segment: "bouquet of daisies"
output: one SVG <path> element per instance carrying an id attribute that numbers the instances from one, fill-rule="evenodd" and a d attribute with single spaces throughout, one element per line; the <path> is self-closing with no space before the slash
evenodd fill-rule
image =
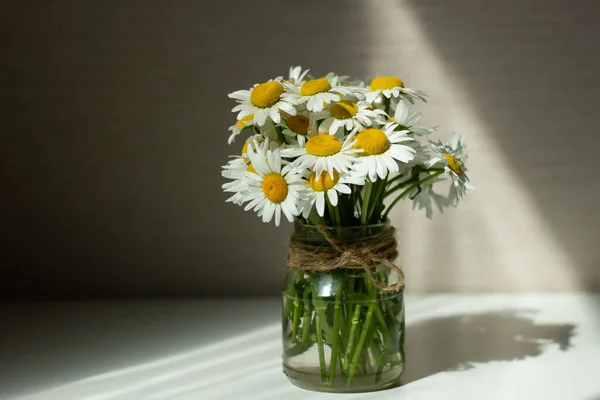
<path id="1" fill-rule="evenodd" d="M 350 247 L 342 247 L 344 239 L 357 240 L 341 233 L 358 227 L 359 240 L 370 241 L 366 237 L 388 222 L 390 211 L 403 197 L 413 200 L 413 208 L 424 209 L 428 218 L 436 207 L 441 213 L 445 207 L 456 206 L 471 186 L 467 177 L 465 139 L 455 133 L 447 144 L 427 138 L 437 127 L 418 125 L 421 113 L 409 111 L 415 101 L 426 101 L 426 94 L 419 90 L 407 88 L 399 78 L 385 76 L 372 79 L 369 84 L 333 74 L 315 78 L 300 67 L 293 67 L 287 78 L 279 77 L 229 94 L 238 104 L 231 110 L 237 113 L 237 121 L 230 129 L 229 144 L 244 135 L 245 141 L 239 155 L 234 156 L 223 168 L 222 175 L 230 181 L 223 185 L 224 191 L 233 194 L 227 200 L 257 213 L 265 223 L 272 221 L 278 226 L 283 215 L 290 222 L 297 221 L 297 232 L 308 227 L 319 227 L 322 236 L 328 237 L 327 229 L 332 229 L 337 238 L 309 248 L 308 253 L 290 243 L 290 255 L 303 255 L 303 263 L 290 264 L 291 271 L 284 283 L 283 325 L 284 329 L 284 370 L 296 385 L 318 389 L 344 386 L 348 390 L 362 390 L 396 380 L 403 368 L 404 310 L 401 289 L 404 280 L 391 278 L 392 268 L 380 268 L 397 254 L 395 238 L 386 245 L 380 235 L 378 245 L 367 251 L 363 248 L 350 260 L 364 266 L 364 271 L 336 261 L 338 265 L 328 269 L 329 258 L 323 256 L 323 248 L 335 248 L 338 255 L 349 254 Z M 311 386 L 313 360 L 319 386 Z M 319 268 L 305 268 L 307 257 L 317 263 Z M 319 355 L 311 359 L 311 348 Z"/>
<path id="2" fill-rule="evenodd" d="M 405 87 L 401 79 L 387 76 L 374 78 L 369 84 L 333 74 L 317 78 L 308 75 L 309 71 L 290 67 L 289 78 L 278 77 L 228 95 L 238 103 L 231 111 L 237 112 L 237 123 L 230 127 L 229 145 L 239 136 L 248 133 L 240 155 L 234 156 L 223 168 L 222 175 L 230 181 L 223 185 L 223 190 L 234 194 L 226 200 L 258 213 L 264 222 L 274 221 L 278 227 L 282 215 L 292 223 L 296 217 L 306 223 L 334 226 L 366 225 L 384 221 L 398 201 L 406 197 L 412 200 L 415 208 L 423 209 L 430 218 L 435 207 L 442 213 L 444 207 L 455 206 L 472 187 L 467 176 L 465 138 L 455 133 L 447 144 L 426 138 L 437 126 L 419 126 L 420 112 L 411 113 L 409 106 L 417 100 L 426 102 L 427 95 L 422 91 Z M 439 192 L 437 183 L 449 181 L 444 195 Z"/>

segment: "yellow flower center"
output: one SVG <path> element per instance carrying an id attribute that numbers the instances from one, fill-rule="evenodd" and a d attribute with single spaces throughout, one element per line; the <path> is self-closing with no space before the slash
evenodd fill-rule
<path id="1" fill-rule="evenodd" d="M 462 175 L 462 168 L 460 163 L 453 155 L 446 153 L 444 156 L 448 163 L 448 167 L 455 173 L 458 175 Z"/>
<path id="2" fill-rule="evenodd" d="M 334 175 L 332 179 L 331 175 L 327 171 L 323 171 L 320 176 L 318 181 L 316 178 L 316 172 L 313 172 L 309 179 L 309 184 L 312 189 L 316 191 L 326 191 L 334 187 L 337 183 L 339 179 L 339 175 L 338 172 L 334 170 Z"/>
<path id="3" fill-rule="evenodd" d="M 341 142 L 334 136 L 327 134 L 321 134 L 312 137 L 307 141 L 306 145 L 306 149 L 307 153 L 317 156 L 329 156 L 337 153 L 341 150 L 342 146 Z"/>
<path id="4" fill-rule="evenodd" d="M 331 109 L 331 114 L 334 118 L 339 119 L 347 119 L 352 117 L 356 115 L 358 111 L 358 107 L 356 103 L 352 101 L 348 100 L 344 100 L 334 103 Z"/>
<path id="5" fill-rule="evenodd" d="M 250 99 L 252 104 L 257 107 L 262 108 L 267 108 L 272 106 L 277 103 L 280 99 L 281 95 L 284 91 L 284 87 L 281 83 L 272 81 L 260 84 L 253 89 L 251 93 Z"/>
<path id="6" fill-rule="evenodd" d="M 255 174 L 257 173 L 255 169 L 252 164 L 248 164 L 247 168 L 246 169 L 247 172 L 255 173 Z"/>
<path id="7" fill-rule="evenodd" d="M 323 77 L 305 82 L 302 86 L 300 90 L 302 96 L 309 96 L 314 95 L 318 93 L 325 92 L 329 91 L 331 88 L 331 84 L 327 79 Z"/>
<path id="8" fill-rule="evenodd" d="M 386 152 L 391 146 L 391 144 L 385 132 L 379 129 L 371 128 L 373 129 L 362 130 L 356 137 L 356 142 L 354 146 L 355 149 L 363 149 L 363 152 L 357 154 L 360 156 L 365 156 L 378 155 Z"/>
<path id="9" fill-rule="evenodd" d="M 404 87 L 404 84 L 402 80 L 395 77 L 385 76 L 383 77 L 378 77 L 372 80 L 370 87 L 371 91 L 391 89 L 395 87 Z"/>
<path id="10" fill-rule="evenodd" d="M 242 129 L 246 127 L 252 123 L 254 116 L 254 114 L 251 114 L 244 117 L 236 122 L 236 126 Z"/>
<path id="11" fill-rule="evenodd" d="M 248 150 L 248 145 L 249 139 L 246 139 L 246 140 L 242 148 L 241 153 L 242 154 L 246 154 Z"/>
<path id="12" fill-rule="evenodd" d="M 276 173 L 272 173 L 265 176 L 262 185 L 262 190 L 265 195 L 270 201 L 275 203 L 279 203 L 283 202 L 286 198 L 288 193 L 288 185 L 284 178 L 280 174 Z"/>
<path id="13" fill-rule="evenodd" d="M 287 118 L 287 124 L 290 130 L 297 134 L 306 135 L 308 131 L 309 123 L 309 118 L 303 115 L 297 115 L 295 116 L 291 116 Z"/>

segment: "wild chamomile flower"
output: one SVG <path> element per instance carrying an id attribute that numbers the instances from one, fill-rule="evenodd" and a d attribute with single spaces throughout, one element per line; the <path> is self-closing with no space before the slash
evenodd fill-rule
<path id="1" fill-rule="evenodd" d="M 293 222 L 294 216 L 299 215 L 298 203 L 302 196 L 305 186 L 302 176 L 302 171 L 289 164 L 282 168 L 280 150 L 265 150 L 265 147 L 256 152 L 251 143 L 247 153 L 254 171 L 247 171 L 244 178 L 248 187 L 243 199 L 250 202 L 244 207 L 246 211 L 253 208 L 262 218 L 263 222 L 268 223 L 274 216 L 276 226 L 279 226 L 282 212 L 289 222 Z"/>
<path id="2" fill-rule="evenodd" d="M 282 150 L 282 155 L 287 158 L 292 158 L 297 157 L 295 164 L 300 168 L 307 168 L 316 173 L 316 178 L 318 181 L 323 171 L 327 171 L 333 176 L 335 170 L 345 174 L 349 171 L 352 164 L 356 159 L 356 153 L 360 152 L 352 147 L 353 143 L 350 139 L 350 135 L 343 143 L 337 137 L 327 134 L 319 134 L 312 137 L 306 142 L 305 146 L 291 146 Z"/>
<path id="3" fill-rule="evenodd" d="M 341 100 L 334 103 L 326 110 L 322 113 L 325 117 L 319 128 L 319 132 L 324 133 L 328 132 L 331 135 L 335 135 L 340 128 L 345 128 L 347 132 L 357 131 L 372 126 L 374 121 L 382 125 L 385 121 L 386 115 L 384 111 L 379 109 L 371 109 L 369 104 L 365 102 L 357 102 L 350 100 Z"/>
<path id="4" fill-rule="evenodd" d="M 248 158 L 247 153 L 250 141 L 257 148 L 261 147 L 261 151 L 265 152 L 270 144 L 260 135 L 254 135 L 246 140 L 242 148 L 240 156 L 236 156 L 223 167 L 222 176 L 231 181 L 222 185 L 224 192 L 231 192 L 235 194 L 226 200 L 226 202 L 232 202 L 238 205 L 242 205 L 244 201 L 243 198 L 246 193 L 248 186 L 244 179 L 245 171 L 255 172 L 253 167 Z"/>
<path id="5" fill-rule="evenodd" d="M 408 130 L 413 133 L 419 136 L 426 135 L 436 130 L 437 130 L 437 126 L 415 126 L 415 125 L 421 117 L 422 114 L 420 112 L 416 112 L 411 114 L 408 107 L 404 101 L 400 99 L 397 104 L 393 117 L 389 120 L 398 124 L 399 128 Z"/>
<path id="6" fill-rule="evenodd" d="M 453 205 L 456 205 L 464 196 L 467 189 L 476 189 L 470 184 L 468 176 L 466 175 L 467 169 L 464 164 L 468 156 L 466 150 L 466 137 L 453 133 L 450 141 L 447 145 L 438 140 L 437 142 L 429 141 L 430 147 L 433 153 L 432 157 L 428 163 L 428 168 L 438 164 L 442 164 L 447 175 L 451 176 L 452 182 L 449 196 Z"/>
<path id="7" fill-rule="evenodd" d="M 284 116 L 281 122 L 282 132 L 285 136 L 289 137 L 297 141 L 300 146 L 304 146 L 310 132 L 316 132 L 316 121 L 311 113 L 307 115 L 304 113 L 299 113 L 292 116 Z"/>
<path id="8" fill-rule="evenodd" d="M 360 175 L 367 176 L 373 183 L 378 177 L 384 179 L 388 174 L 393 174 L 399 172 L 399 167 L 398 162 L 407 163 L 411 161 L 415 156 L 416 151 L 410 146 L 401 143 L 413 141 L 413 139 L 407 136 L 408 130 L 395 131 L 398 125 L 393 123 L 388 123 L 380 129 L 374 128 L 367 129 L 358 133 L 355 138 L 354 148 L 363 151 L 357 154 L 357 160 L 352 169 Z"/>
<path id="9" fill-rule="evenodd" d="M 228 139 L 228 144 L 230 145 L 235 142 L 235 139 L 244 129 L 252 127 L 254 115 L 250 114 L 237 121 L 235 125 L 231 126 L 228 130 L 232 132 Z"/>
<path id="10" fill-rule="evenodd" d="M 253 144 L 256 149 L 259 145 L 264 145 L 265 139 L 261 134 L 255 134 L 246 139 L 241 149 L 241 155 L 240 157 L 245 161 L 243 162 L 248 162 L 249 158 L 247 157 L 247 153 L 249 145 L 251 142 Z M 236 157 L 238 156 L 233 156 Z"/>
<path id="11" fill-rule="evenodd" d="M 406 89 L 402 80 L 396 77 L 388 76 L 381 76 L 373 79 L 370 84 L 369 90 L 364 93 L 366 101 L 371 104 L 378 100 L 383 96 L 389 99 L 402 97 L 406 98 L 412 104 L 415 98 L 420 100 L 426 103 L 426 95 L 423 91 L 407 88 Z"/>
<path id="12" fill-rule="evenodd" d="M 448 198 L 435 192 L 433 188 L 435 183 L 445 181 L 439 178 L 435 178 L 422 186 L 421 186 L 415 194 L 411 195 L 413 202 L 413 209 L 417 208 L 420 210 L 425 209 L 426 215 L 427 218 L 431 219 L 433 214 L 433 206 L 435 205 L 439 212 L 443 214 L 443 208 L 449 206 Z"/>
<path id="13" fill-rule="evenodd" d="M 364 180 L 347 174 L 339 174 L 335 169 L 332 176 L 326 171 L 322 172 L 319 178 L 316 172 L 312 172 L 307 182 L 307 188 L 303 205 L 303 217 L 308 217 L 313 206 L 316 205 L 316 209 L 319 216 L 323 217 L 327 197 L 331 205 L 335 207 L 338 203 L 338 192 L 344 194 L 351 194 L 351 189 L 348 184 L 364 185 Z"/>
<path id="14" fill-rule="evenodd" d="M 280 116 L 279 109 L 291 115 L 296 115 L 296 108 L 282 98 L 285 91 L 283 84 L 281 82 L 281 77 L 263 83 L 257 84 L 250 90 L 239 90 L 227 95 L 240 103 L 232 109 L 233 113 L 239 111 L 237 118 L 239 120 L 253 113 L 253 123 L 259 126 L 263 126 L 269 116 L 275 123 L 280 123 Z"/>
<path id="15" fill-rule="evenodd" d="M 222 176 L 231 181 L 222 185 L 223 192 L 230 192 L 235 194 L 226 200 L 226 202 L 231 202 L 241 206 L 244 202 L 244 197 L 246 194 L 248 186 L 244 179 L 246 171 L 254 172 L 254 168 L 244 159 L 240 157 L 229 161 L 227 165 L 223 166 Z"/>
<path id="16" fill-rule="evenodd" d="M 339 77 L 329 74 L 327 76 L 306 81 L 299 87 L 286 82 L 285 87 L 287 92 L 282 95 L 283 99 L 295 105 L 306 104 L 307 111 L 318 112 L 323 110 L 325 106 L 333 102 L 340 101 L 340 94 L 350 96 L 354 95 L 354 91 L 350 87 L 338 85 Z"/>
<path id="17" fill-rule="evenodd" d="M 305 78 L 309 71 L 308 69 L 303 71 L 301 66 L 298 66 L 294 67 L 290 67 L 289 73 L 289 77 L 288 82 L 292 84 L 297 86 L 301 86 L 305 81 Z"/>

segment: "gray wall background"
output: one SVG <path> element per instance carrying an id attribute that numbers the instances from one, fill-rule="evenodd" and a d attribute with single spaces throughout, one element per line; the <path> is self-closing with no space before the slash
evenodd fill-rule
<path id="1" fill-rule="evenodd" d="M 455 128 L 468 135 L 471 148 L 470 172 L 477 189 L 460 208 L 429 221 L 404 204 L 394 212 L 410 291 L 555 291 L 600 289 L 600 193 L 598 107 L 600 56 L 598 51 L 600 3 L 593 1 L 508 0 L 503 2 L 426 0 L 394 1 L 285 2 L 268 0 L 250 2 L 182 1 L 14 1 L 4 1 L 0 17 L 2 142 L 0 147 L 1 293 L 8 296 L 276 295 L 284 270 L 285 247 L 291 227 L 265 225 L 253 215 L 225 202 L 219 166 L 240 149 L 226 145 L 227 129 L 234 119 L 227 93 L 277 75 L 285 75 L 289 66 L 300 64 L 320 74 L 330 71 L 361 77 L 388 73 L 402 77 L 409 86 L 427 90 L 433 99 L 424 109 L 426 121 L 442 125 L 444 138 Z"/>

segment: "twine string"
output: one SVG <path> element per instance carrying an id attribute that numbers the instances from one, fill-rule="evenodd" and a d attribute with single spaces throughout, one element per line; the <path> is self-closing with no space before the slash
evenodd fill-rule
<path id="1" fill-rule="evenodd" d="M 331 247 L 321 247 L 311 250 L 292 239 L 289 246 L 287 259 L 288 265 L 292 268 L 305 271 L 328 271 L 338 269 L 363 269 L 368 275 L 372 283 L 381 290 L 388 291 L 394 291 L 400 289 L 404 283 L 404 274 L 401 268 L 392 262 L 398 256 L 395 229 L 391 228 L 372 240 L 349 244 L 344 244 L 337 240 L 324 226 L 320 225 L 319 230 Z M 378 265 L 384 265 L 398 273 L 398 282 L 391 285 L 387 285 L 379 281 L 373 273 L 373 269 Z"/>

